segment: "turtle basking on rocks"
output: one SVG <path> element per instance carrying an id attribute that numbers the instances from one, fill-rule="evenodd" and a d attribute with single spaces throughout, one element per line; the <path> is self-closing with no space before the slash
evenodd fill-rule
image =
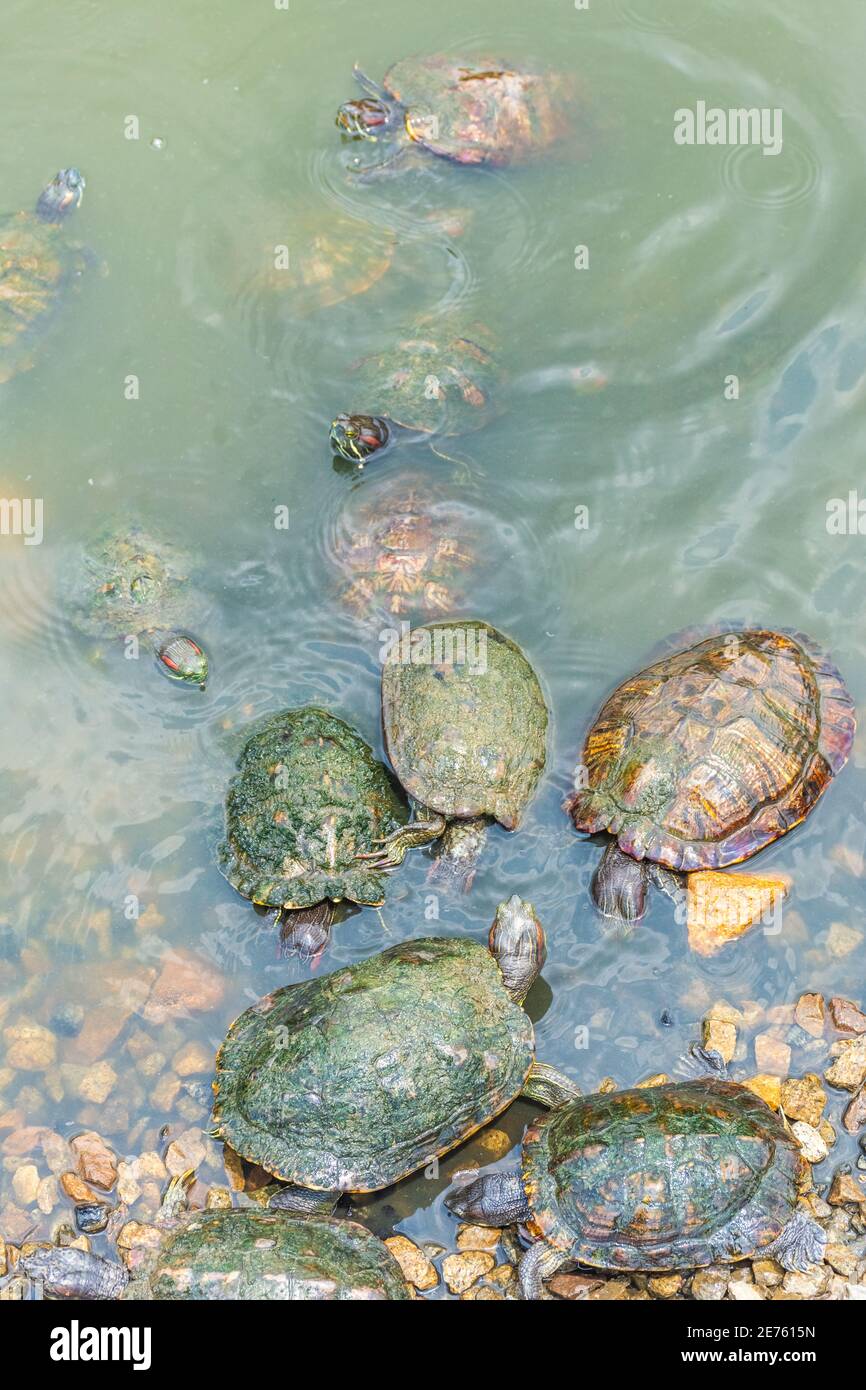
<path id="1" fill-rule="evenodd" d="M 226 800 L 226 834 L 219 851 L 220 870 L 237 891 L 257 905 L 278 909 L 288 914 L 283 936 L 303 955 L 319 955 L 327 943 L 337 902 L 379 906 L 385 901 L 385 876 L 377 867 L 361 862 L 364 853 L 372 850 L 378 838 L 401 827 L 409 812 L 387 771 L 355 729 L 325 709 L 307 706 L 278 713 L 259 721 L 245 743 Z"/>
<path id="2" fill-rule="evenodd" d="M 158 669 L 171 679 L 204 688 L 208 674 L 208 658 L 197 641 L 182 627 L 200 609 L 189 579 L 190 560 L 167 540 L 154 538 L 137 526 L 106 534 L 86 548 L 64 599 L 73 626 L 88 635 L 144 639 L 154 655 Z"/>
<path id="3" fill-rule="evenodd" d="M 726 1079 L 720 1055 L 696 1051 L 714 1074 L 698 1079 L 572 1099 L 531 1124 L 524 1135 L 521 1171 L 488 1173 L 454 1189 L 445 1202 L 460 1219 L 496 1226 L 522 1223 L 534 1240 L 518 1264 L 524 1298 L 541 1298 L 544 1281 L 573 1262 L 593 1269 L 659 1271 L 696 1268 L 756 1256 L 775 1259 L 787 1270 L 801 1270 L 822 1259 L 826 1236 L 821 1227 L 796 1206 L 808 1185 L 810 1171 L 797 1142 L 781 1118 L 749 1090 Z"/>
<path id="4" fill-rule="evenodd" d="M 65 237 L 65 221 L 82 201 L 86 181 L 76 168 L 60 171 L 39 197 L 35 210 L 19 212 L 0 219 L 0 384 L 33 366 L 37 338 L 53 319 L 68 285 L 87 265 L 86 254 Z"/>
<path id="5" fill-rule="evenodd" d="M 382 678 L 382 717 L 386 748 L 393 769 L 412 800 L 415 816 L 408 825 L 398 828 L 365 858 L 379 870 L 396 867 L 409 849 L 444 838 L 436 868 L 468 890 L 489 822 L 495 819 L 507 830 L 517 829 L 545 766 L 548 711 L 537 675 L 516 643 L 483 621 L 455 620 L 418 627 L 393 644 L 384 660 Z"/>
<path id="6" fill-rule="evenodd" d="M 443 53 L 400 60 L 386 72 L 381 87 L 355 66 L 354 74 L 364 96 L 341 105 L 336 123 L 345 137 L 397 144 L 396 154 L 382 164 L 392 165 L 403 160 L 410 149 L 453 160 L 457 164 L 499 167 L 531 160 L 567 136 L 574 127 L 575 95 L 573 79 L 561 74 L 528 71 L 487 56 L 461 60 Z"/>
<path id="7" fill-rule="evenodd" d="M 164 1236 L 136 1270 L 134 1280 L 123 1266 L 78 1249 L 55 1247 L 37 1249 L 23 1257 L 19 1267 L 31 1278 L 40 1282 L 45 1293 L 54 1298 L 195 1301 L 290 1301 L 403 1300 L 414 1297 L 388 1247 L 358 1223 L 317 1214 L 303 1215 L 249 1208 L 186 1211 L 186 1190 L 190 1174 L 172 1181 L 156 1221 Z"/>
<path id="8" fill-rule="evenodd" d="M 503 375 L 497 363 L 494 337 L 483 324 L 457 327 L 453 322 L 436 323 L 423 319 L 392 347 L 359 361 L 353 392 L 361 412 L 339 414 L 331 424 L 330 445 L 339 457 L 363 467 L 368 458 L 400 440 L 408 442 L 467 433 L 482 426 L 489 419 L 502 385 Z"/>
<path id="9" fill-rule="evenodd" d="M 333 1207 L 342 1192 L 377 1192 L 452 1150 L 523 1094 L 551 1104 L 578 1093 L 568 1078 L 535 1061 L 534 1029 L 521 1004 L 545 962 L 545 935 L 531 905 L 514 896 L 498 908 L 487 946 L 466 937 L 411 939 L 323 978 L 285 986 L 253 1005 L 234 1022 L 217 1056 L 214 1113 L 216 1138 L 291 1186 L 271 1198 L 271 1205 L 304 1210 Z"/>
<path id="10" fill-rule="evenodd" d="M 576 790 L 565 804 L 577 830 L 591 834 L 606 831 L 612 836 L 593 881 L 593 897 L 603 914 L 633 922 L 643 915 L 650 880 L 675 896 L 687 874 L 721 869 L 751 857 L 803 821 L 849 756 L 855 731 L 854 703 L 837 669 L 811 640 L 799 634 L 744 629 L 719 632 L 668 656 L 626 680 L 606 701 L 589 730 L 575 780 Z"/>

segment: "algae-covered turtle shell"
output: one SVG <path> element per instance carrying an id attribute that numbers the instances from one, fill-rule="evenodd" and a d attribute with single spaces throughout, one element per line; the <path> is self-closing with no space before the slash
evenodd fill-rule
<path id="1" fill-rule="evenodd" d="M 78 169 L 70 168 L 61 171 L 42 193 L 33 211 L 23 211 L 0 218 L 0 384 L 33 367 L 36 338 L 50 323 L 61 302 L 64 290 L 86 266 L 85 254 L 66 238 L 64 222 L 82 200 L 85 183 Z"/>
<path id="2" fill-rule="evenodd" d="M 101 636 L 124 636 L 183 626 L 199 613 L 201 604 L 189 577 L 195 561 L 165 538 L 156 539 L 141 527 L 133 526 L 102 535 L 84 550 L 78 565 L 69 578 L 65 597 L 72 624 L 85 634 Z"/>
<path id="3" fill-rule="evenodd" d="M 389 651 L 382 673 L 382 718 L 387 754 L 401 783 L 416 801 L 446 817 L 492 816 L 508 830 L 517 828 L 545 764 L 548 713 L 538 677 L 517 644 L 482 620 L 433 623 L 413 630 L 409 660 L 400 644 Z"/>
<path id="4" fill-rule="evenodd" d="M 244 745 L 226 800 L 226 836 L 219 852 L 221 870 L 235 889 L 257 905 L 302 910 L 327 900 L 376 905 L 385 901 L 384 875 L 358 861 L 358 854 L 371 850 L 377 837 L 388 835 L 406 821 L 408 810 L 385 769 L 359 734 L 343 720 L 319 707 L 307 706 L 278 713 L 259 723 Z"/>
<path id="5" fill-rule="evenodd" d="M 203 1301 L 242 1300 L 406 1300 L 413 1296 L 387 1246 L 357 1222 L 316 1215 L 302 1217 L 286 1213 L 244 1209 L 190 1213 L 180 1218 L 177 1228 L 163 1238 L 155 1267 L 148 1277 L 148 1296 L 155 1300 Z M 131 1285 L 124 1297 L 135 1297 L 138 1291 Z"/>
<path id="6" fill-rule="evenodd" d="M 501 907 L 498 922 L 509 914 L 524 936 L 523 951 L 536 950 L 531 969 L 509 993 L 502 970 L 486 946 L 465 938 L 411 940 L 324 978 L 286 986 L 263 999 L 235 1020 L 217 1058 L 214 1113 L 217 1134 L 242 1156 L 294 1185 L 330 1192 L 379 1190 L 450 1150 L 510 1104 L 522 1090 L 534 1061 L 534 1035 L 531 1021 L 518 1002 L 543 959 L 543 931 L 517 898 Z"/>
<path id="7" fill-rule="evenodd" d="M 807 1169 L 796 1141 L 779 1118 L 754 1094 L 731 1081 L 704 1079 L 579 1098 L 533 1123 L 524 1137 L 522 1182 L 532 1210 L 531 1232 L 585 1265 L 606 1269 L 651 1270 L 698 1267 L 750 1254 L 777 1239 L 791 1218 Z"/>

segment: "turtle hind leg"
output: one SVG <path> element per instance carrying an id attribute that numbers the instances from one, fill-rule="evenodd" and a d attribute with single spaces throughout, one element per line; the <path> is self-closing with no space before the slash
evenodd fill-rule
<path id="1" fill-rule="evenodd" d="M 827 1240 L 826 1233 L 818 1223 L 801 1211 L 797 1211 L 774 1242 L 761 1248 L 760 1256 L 773 1258 L 789 1272 L 802 1271 L 822 1261 Z"/>
<path id="2" fill-rule="evenodd" d="M 366 863 L 373 872 L 393 869 L 400 865 L 409 849 L 425 845 L 439 838 L 446 829 L 446 818 L 418 807 L 419 818 L 399 828 L 379 841 L 380 848 L 372 852 L 355 855 L 356 860 Z"/>
<path id="3" fill-rule="evenodd" d="M 544 1281 L 554 1276 L 563 1265 L 571 1261 L 568 1253 L 555 1248 L 541 1240 L 536 1242 L 525 1251 L 518 1264 L 518 1275 L 523 1298 L 528 1301 L 536 1301 L 542 1298 L 544 1290 Z"/>
<path id="4" fill-rule="evenodd" d="M 449 1210 L 460 1219 L 480 1224 L 501 1227 L 528 1221 L 531 1213 L 519 1172 L 491 1172 L 458 1187 L 445 1197 L 445 1203 Z"/>
<path id="5" fill-rule="evenodd" d="M 622 851 L 614 839 L 607 846 L 592 880 L 592 894 L 596 905 L 604 916 L 627 922 L 637 921 L 644 915 L 649 873 L 646 862 L 636 860 Z"/>
<path id="6" fill-rule="evenodd" d="M 532 1066 L 529 1073 L 521 1089 L 521 1096 L 541 1104 L 549 1108 L 554 1108 L 580 1096 L 582 1092 L 570 1079 L 549 1065 L 535 1061 Z"/>
<path id="7" fill-rule="evenodd" d="M 273 1195 L 268 1202 L 269 1209 L 309 1214 L 317 1214 L 332 1215 L 342 1195 L 339 1191 L 330 1192 L 309 1189 L 289 1183 Z"/>
<path id="8" fill-rule="evenodd" d="M 449 823 L 442 837 L 440 849 L 427 877 L 432 880 L 440 880 L 462 892 L 469 892 L 474 879 L 488 824 L 487 817 L 479 817 L 463 820 L 457 820 Z"/>

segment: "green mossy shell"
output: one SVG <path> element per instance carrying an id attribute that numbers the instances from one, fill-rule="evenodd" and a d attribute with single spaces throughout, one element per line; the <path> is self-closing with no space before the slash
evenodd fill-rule
<path id="1" fill-rule="evenodd" d="M 369 1191 L 385 1187 L 451 1149 L 510 1104 L 520 1092 L 534 1058 L 534 1032 L 529 1016 L 508 996 L 499 967 L 485 946 L 465 938 L 411 940 L 321 979 L 292 984 L 264 998 L 235 1021 L 217 1057 L 214 1112 L 218 1135 L 242 1156 L 289 1182 L 320 1190 Z"/>
<path id="2" fill-rule="evenodd" d="M 779 1118 L 753 1093 L 731 1082 L 702 1080 L 582 1097 L 552 1112 L 529 1127 L 524 1140 L 523 1184 L 533 1212 L 533 1230 L 589 1267 L 646 1270 L 701 1267 L 720 1259 L 745 1256 L 776 1238 L 792 1215 L 804 1169 L 799 1149 Z"/>
<path id="3" fill-rule="evenodd" d="M 342 720 L 324 710 L 309 706 L 277 713 L 258 725 L 244 747 L 226 801 L 226 838 L 219 851 L 220 869 L 236 890 L 255 903 L 271 907 L 308 908 L 327 899 L 375 905 L 385 899 L 385 875 L 368 869 L 356 857 L 377 848 L 375 842 L 405 823 L 409 812 L 385 769 L 359 734 Z"/>
<path id="4" fill-rule="evenodd" d="M 384 1244 L 358 1223 L 322 1216 L 296 1216 L 281 1212 L 239 1209 L 191 1213 L 181 1218 L 179 1228 L 164 1238 L 148 1285 L 153 1300 L 204 1301 L 273 1300 L 402 1300 L 413 1297 L 397 1264 Z"/>
<path id="5" fill-rule="evenodd" d="M 383 725 L 388 756 L 403 786 L 415 800 L 447 817 L 492 816 L 508 829 L 515 829 L 535 789 L 545 763 L 548 714 L 538 677 L 516 644 L 484 622 L 466 620 L 432 624 L 413 630 L 412 660 L 407 661 L 402 647 L 396 647 L 385 660 L 382 679 Z M 467 659 L 449 661 L 449 651 L 459 658 L 462 642 Z"/>
<path id="6" fill-rule="evenodd" d="M 140 634 L 159 628 L 173 629 L 187 625 L 197 614 L 197 602 L 189 578 L 192 559 L 165 540 L 157 540 L 139 527 L 132 528 L 102 536 L 85 550 L 77 571 L 70 578 L 65 597 L 72 624 L 86 634 L 103 636 Z"/>
<path id="7" fill-rule="evenodd" d="M 431 434 L 456 435 L 480 427 L 489 419 L 502 385 L 502 375 L 495 358 L 492 336 L 482 325 L 474 324 L 464 331 L 443 332 L 442 326 L 421 322 L 414 336 L 404 338 L 386 351 L 363 359 L 358 366 L 354 407 L 361 413 L 384 417 L 410 430 Z"/>
<path id="8" fill-rule="evenodd" d="M 44 221 L 32 213 L 23 212 L 0 219 L 0 384 L 33 365 L 34 338 L 48 326 L 59 305 L 63 289 L 83 263 L 83 257 L 73 244 L 66 240 L 60 225 Z"/>

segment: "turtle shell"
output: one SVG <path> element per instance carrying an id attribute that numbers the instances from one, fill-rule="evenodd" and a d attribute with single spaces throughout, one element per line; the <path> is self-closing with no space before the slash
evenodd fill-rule
<path id="1" fill-rule="evenodd" d="M 322 1216 L 301 1216 L 251 1209 L 192 1212 L 181 1218 L 177 1228 L 164 1238 L 148 1282 L 150 1297 L 157 1301 L 320 1300 L 404 1300 L 413 1296 L 388 1248 L 359 1223 Z"/>
<path id="2" fill-rule="evenodd" d="M 748 858 L 801 822 L 848 758 L 855 730 L 853 702 L 837 669 L 807 637 L 764 630 L 746 630 L 716 634 L 639 672 L 614 691 L 595 719 L 583 747 L 582 770 L 586 784 L 566 803 L 578 831 L 611 831 L 623 852 L 680 870 L 720 868 Z"/>
<path id="3" fill-rule="evenodd" d="M 293 314 L 303 316 L 367 291 L 385 275 L 392 263 L 396 246 L 396 235 L 392 230 L 352 217 L 337 209 L 329 208 L 312 215 L 308 212 L 287 217 L 284 212 L 273 218 L 273 239 L 262 245 L 259 264 L 253 268 L 244 294 L 263 293 L 286 294 Z"/>
<path id="4" fill-rule="evenodd" d="M 245 743 L 226 800 L 226 838 L 219 851 L 220 868 L 235 890 L 258 905 L 287 908 L 309 908 L 326 899 L 376 905 L 385 901 L 384 877 L 358 863 L 356 855 L 375 850 L 375 842 L 405 823 L 409 813 L 382 763 L 376 760 L 369 746 L 351 726 L 325 710 L 309 706 L 278 713 L 261 722 Z"/>
<path id="5" fill-rule="evenodd" d="M 483 621 L 437 622 L 417 629 L 391 649 L 384 663 L 382 679 L 383 726 L 388 756 L 401 783 L 414 800 L 447 817 L 492 816 L 509 830 L 517 828 L 545 765 L 548 714 L 541 686 L 531 665 L 514 642 Z"/>
<path id="6" fill-rule="evenodd" d="M 452 56 L 439 54 L 405 59 L 391 67 L 384 78 L 384 88 L 406 108 L 405 125 L 408 136 L 434 154 L 466 164 L 503 165 L 528 160 L 564 137 L 573 126 L 574 89 L 571 80 L 559 74 L 523 71 L 495 58 L 478 57 L 462 61 Z"/>
<path id="7" fill-rule="evenodd" d="M 759 1098 L 734 1082 L 699 1080 L 583 1097 L 549 1113 L 527 1129 L 523 1150 L 523 1184 L 532 1209 L 531 1231 L 592 1268 L 650 1270 L 699 1267 L 749 1254 L 777 1238 L 792 1214 L 807 1168 L 797 1145 L 780 1120 Z"/>
<path id="8" fill-rule="evenodd" d="M 0 384 L 33 366 L 34 337 L 47 327 L 60 302 L 62 290 L 81 262 L 80 253 L 65 239 L 59 226 L 42 220 L 32 213 L 22 212 L 0 220 Z"/>
<path id="9" fill-rule="evenodd" d="M 320 1190 L 369 1191 L 383 1188 L 450 1150 L 508 1106 L 518 1096 L 534 1059 L 534 1034 L 530 1018 L 508 995 L 497 963 L 483 944 L 463 938 L 410 940 L 328 976 L 287 986 L 263 999 L 235 1020 L 217 1057 L 214 1112 L 217 1134 L 242 1156 L 289 1182 Z"/>
<path id="10" fill-rule="evenodd" d="M 386 351 L 366 357 L 358 365 L 357 392 L 359 412 L 382 416 L 408 429 L 422 433 L 456 435 L 482 426 L 489 419 L 502 383 L 502 374 L 495 359 L 493 337 L 483 325 L 474 324 L 463 333 L 422 321 L 415 336 L 403 338 Z"/>
<path id="11" fill-rule="evenodd" d="M 332 556 L 346 577 L 340 596 L 347 607 L 361 617 L 431 617 L 437 613 L 453 611 L 457 605 L 457 581 L 474 565 L 476 537 L 467 522 L 466 511 L 445 496 L 438 496 L 424 478 L 401 475 L 367 484 L 343 508 Z"/>
<path id="12" fill-rule="evenodd" d="M 197 604 L 188 578 L 192 559 L 165 539 L 156 540 L 138 526 L 103 536 L 86 548 L 77 569 L 71 578 L 67 598 L 71 622 L 82 632 L 95 635 L 136 635 L 159 628 L 184 627 L 194 617 Z"/>

